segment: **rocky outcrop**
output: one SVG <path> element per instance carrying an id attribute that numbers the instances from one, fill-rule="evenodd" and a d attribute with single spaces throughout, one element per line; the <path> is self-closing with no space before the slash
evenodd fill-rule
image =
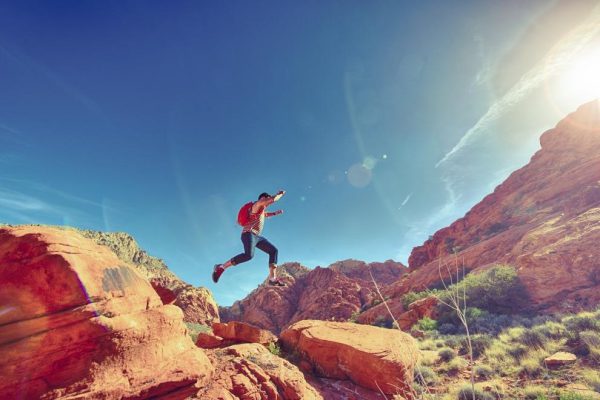
<path id="1" fill-rule="evenodd" d="M 334 264 L 328 268 L 316 267 L 313 271 L 295 264 L 283 264 L 280 272 L 287 284 L 285 288 L 262 285 L 243 300 L 228 308 L 221 308 L 221 317 L 223 321 L 237 320 L 246 322 L 277 333 L 290 324 L 305 319 L 313 319 L 346 321 L 358 315 L 360 311 L 369 306 L 377 296 L 371 273 L 380 287 L 393 282 L 405 273 L 406 269 L 402 264 L 391 261 L 369 264 L 359 261 L 347 260 Z M 293 270 L 294 274 L 286 274 L 287 270 Z"/>
<path id="2" fill-rule="evenodd" d="M 557 352 L 552 355 L 544 359 L 544 363 L 546 367 L 551 368 L 557 368 L 573 364 L 577 361 L 577 356 L 571 353 L 565 352 Z"/>
<path id="3" fill-rule="evenodd" d="M 513 173 L 489 195 L 476 205 L 462 218 L 437 232 L 426 242 L 412 251 L 409 262 L 411 272 L 385 290 L 385 295 L 392 298 L 399 297 L 411 290 L 421 290 L 439 283 L 439 266 L 453 265 L 457 259 L 468 271 L 484 268 L 496 263 L 503 263 L 515 266 L 521 281 L 528 291 L 532 307 L 544 310 L 573 310 L 590 307 L 600 302 L 600 246 L 600 181 L 600 103 L 596 101 L 583 106 L 541 136 L 541 148 L 527 165 Z"/>
<path id="4" fill-rule="evenodd" d="M 296 322 L 281 334 L 280 339 L 287 350 L 299 353 L 303 360 L 307 362 L 318 375 L 339 380 L 349 380 L 362 387 L 385 393 L 411 397 L 414 367 L 421 357 L 415 341 L 412 337 L 400 331 L 350 323 L 318 321 Z"/>
<path id="5" fill-rule="evenodd" d="M 201 399 L 230 400 L 242 399 L 271 400 L 279 399 L 286 400 L 322 400 L 323 398 L 315 388 L 307 382 L 303 374 L 293 365 L 286 360 L 272 354 L 263 346 L 259 344 L 239 344 L 222 349 L 207 351 L 216 368 L 215 377 L 211 383 L 197 393 L 196 397 Z"/>
<path id="6" fill-rule="evenodd" d="M 408 310 L 400 315 L 397 319 L 398 324 L 400 329 L 404 331 L 408 331 L 420 320 L 424 318 L 436 319 L 438 315 L 437 309 L 439 301 L 436 297 L 431 296 L 416 301 L 408 305 Z"/>
<path id="7" fill-rule="evenodd" d="M 149 280 L 153 287 L 159 295 L 164 304 L 173 304 L 181 308 L 184 313 L 184 318 L 186 322 L 198 323 L 209 326 L 213 322 L 219 322 L 219 316 L 218 307 L 209 290 L 202 287 L 195 287 L 184 282 L 175 275 L 165 264 L 162 260 L 151 256 L 141 249 L 133 237 L 126 233 L 112 233 L 84 230 L 82 234 L 99 244 L 109 247 L 121 260 L 134 266 L 141 272 L 144 277 Z"/>
<path id="8" fill-rule="evenodd" d="M 187 334 L 181 309 L 172 305 L 163 305 L 155 291 L 142 275 L 103 246 L 99 246 L 72 230 L 36 226 L 0 227 L 0 377 L 0 398 L 93 398 L 111 399 L 134 398 L 184 398 L 194 393 L 209 381 L 213 368 L 204 352 L 196 347 Z"/>
<path id="9" fill-rule="evenodd" d="M 277 337 L 269 331 L 257 328 L 248 324 L 236 321 L 233 321 L 228 323 L 213 323 L 212 328 L 214 335 L 237 343 L 243 342 L 250 343 L 256 343 L 264 345 L 277 342 Z"/>

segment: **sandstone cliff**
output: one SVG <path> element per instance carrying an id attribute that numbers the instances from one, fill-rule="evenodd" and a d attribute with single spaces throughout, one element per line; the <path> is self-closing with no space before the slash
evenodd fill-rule
<path id="1" fill-rule="evenodd" d="M 410 273 L 384 291 L 397 306 L 399 297 L 411 290 L 419 290 L 437 284 L 439 280 L 438 265 L 454 264 L 455 259 L 466 266 L 467 271 L 485 268 L 495 263 L 506 263 L 514 266 L 531 299 L 531 308 L 545 310 L 575 310 L 600 304 L 600 210 L 600 103 L 596 101 L 583 105 L 540 137 L 541 149 L 533 156 L 528 164 L 513 173 L 489 195 L 476 205 L 462 218 L 437 232 L 421 246 L 414 248 L 409 259 Z"/>

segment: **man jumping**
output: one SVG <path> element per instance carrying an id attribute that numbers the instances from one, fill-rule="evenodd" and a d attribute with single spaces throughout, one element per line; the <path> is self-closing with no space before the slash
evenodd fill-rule
<path id="1" fill-rule="evenodd" d="M 216 264 L 213 269 L 212 278 L 216 284 L 223 272 L 230 267 L 248 261 L 253 258 L 255 246 L 269 255 L 269 275 L 268 284 L 275 286 L 285 286 L 285 284 L 277 278 L 276 273 L 278 252 L 277 248 L 266 239 L 260 235 L 264 226 L 265 218 L 271 217 L 277 215 L 282 214 L 283 210 L 278 210 L 274 212 L 266 212 L 267 207 L 280 199 L 286 192 L 282 190 L 272 197 L 267 193 L 260 194 L 257 201 L 252 204 L 249 210 L 247 222 L 243 227 L 241 238 L 244 248 L 244 252 L 237 255 L 223 264 Z"/>

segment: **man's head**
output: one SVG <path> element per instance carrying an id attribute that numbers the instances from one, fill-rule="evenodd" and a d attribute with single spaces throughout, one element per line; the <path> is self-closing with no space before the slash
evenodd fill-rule
<path id="1" fill-rule="evenodd" d="M 268 193 L 264 192 L 262 193 L 258 196 L 258 200 L 262 200 L 261 199 L 270 197 L 270 195 Z"/>

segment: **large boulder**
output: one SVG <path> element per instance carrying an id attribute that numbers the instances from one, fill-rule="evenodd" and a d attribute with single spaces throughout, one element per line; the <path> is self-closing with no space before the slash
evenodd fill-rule
<path id="1" fill-rule="evenodd" d="M 187 333 L 182 311 L 176 306 L 163 304 L 153 288 L 135 268 L 122 261 L 107 248 L 96 244 L 73 230 L 36 226 L 0 227 L 0 377 L 0 398 L 57 398 L 61 396 L 110 399 L 133 398 L 158 398 L 167 396 L 171 399 L 185 398 L 209 381 L 213 368 L 204 352 L 196 347 Z"/>
<path id="2" fill-rule="evenodd" d="M 219 314 L 218 307 L 210 291 L 203 287 L 195 287 L 184 282 L 173 273 L 161 259 L 149 255 L 145 250 L 141 249 L 133 237 L 127 233 L 119 232 L 103 232 L 88 230 L 83 230 L 81 234 L 110 249 L 124 262 L 133 266 L 149 281 L 160 297 L 164 304 L 173 304 L 181 308 L 184 313 L 184 320 L 188 322 L 209 325 L 213 322 L 219 322 Z"/>
<path id="3" fill-rule="evenodd" d="M 277 337 L 269 331 L 258 328 L 248 324 L 237 321 L 233 321 L 228 323 L 213 323 L 212 328 L 214 335 L 221 337 L 221 338 L 235 342 L 257 343 L 265 345 L 277 342 Z"/>
<path id="4" fill-rule="evenodd" d="M 360 386 L 376 391 L 410 397 L 414 368 L 420 357 L 416 342 L 411 336 L 400 331 L 350 323 L 309 320 L 295 323 L 281 334 L 280 339 L 287 350 L 300 354 L 304 361 L 308 362 L 317 374 L 324 377 L 341 380 L 350 380 Z"/>
<path id="5" fill-rule="evenodd" d="M 227 400 L 247 399 L 262 400 L 322 400 L 323 398 L 312 385 L 307 382 L 304 376 L 297 367 L 285 360 L 272 354 L 263 346 L 256 343 L 250 344 L 240 344 L 208 352 L 209 356 L 216 366 L 216 370 L 212 383 L 201 389 L 197 396 L 202 399 Z"/>

